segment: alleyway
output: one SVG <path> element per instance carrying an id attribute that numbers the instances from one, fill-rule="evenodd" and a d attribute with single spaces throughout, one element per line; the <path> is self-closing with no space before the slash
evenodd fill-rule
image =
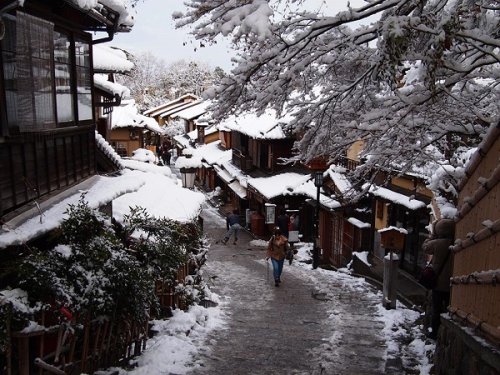
<path id="1" fill-rule="evenodd" d="M 383 315 L 379 313 L 380 299 L 367 283 L 338 272 L 311 269 L 310 265 L 296 262 L 291 266 L 285 265 L 282 285 L 278 288 L 274 287 L 271 265 L 265 262 L 265 247 L 252 245 L 250 235 L 243 230 L 237 245 L 232 245 L 232 240 L 226 245 L 215 243 L 225 233 L 225 222 L 214 210 L 206 209 L 204 213 L 204 229 L 212 244 L 204 270 L 205 278 L 211 280 L 209 287 L 223 299 L 222 308 L 227 318 L 227 325 L 224 329 L 211 332 L 199 354 L 194 360 L 195 369 L 191 374 L 402 374 L 419 372 L 408 372 L 403 369 L 403 362 L 408 362 L 404 353 L 392 353 L 385 340 Z"/>

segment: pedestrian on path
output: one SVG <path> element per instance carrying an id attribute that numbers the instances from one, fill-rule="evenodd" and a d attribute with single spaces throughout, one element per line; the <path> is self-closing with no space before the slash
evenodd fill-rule
<path id="1" fill-rule="evenodd" d="M 282 274 L 285 257 L 289 246 L 287 238 L 283 236 L 279 227 L 275 227 L 273 235 L 269 241 L 268 245 L 266 261 L 270 258 L 273 266 L 273 274 L 275 282 L 275 286 L 279 287 L 281 280 L 281 274 Z"/>
<path id="2" fill-rule="evenodd" d="M 227 232 L 222 242 L 223 242 L 225 245 L 234 233 L 234 242 L 233 242 L 236 246 L 238 239 L 238 235 L 240 228 L 241 230 L 240 222 L 240 218 L 238 212 L 239 211 L 235 209 L 226 219 L 226 222 Z"/>

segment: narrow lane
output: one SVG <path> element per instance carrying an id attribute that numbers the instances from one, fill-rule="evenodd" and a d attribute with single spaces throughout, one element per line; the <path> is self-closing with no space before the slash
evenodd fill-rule
<path id="1" fill-rule="evenodd" d="M 222 307 L 227 319 L 227 325 L 225 329 L 212 332 L 208 338 L 205 346 L 195 360 L 193 374 L 386 374 L 385 358 L 387 350 L 381 331 L 384 325 L 377 317 L 376 306 L 379 302 L 363 293 L 366 284 L 347 283 L 311 270 L 310 266 L 304 267 L 285 265 L 281 287 L 274 287 L 271 265 L 266 266 L 264 247 L 250 246 L 251 236 L 243 230 L 237 245 L 224 245 L 215 243 L 225 233 L 225 222 L 208 208 L 204 213 L 204 229 L 212 244 L 204 271 L 206 278 L 212 280 L 211 289 L 222 298 Z M 314 272 L 314 280 L 310 275 Z"/>

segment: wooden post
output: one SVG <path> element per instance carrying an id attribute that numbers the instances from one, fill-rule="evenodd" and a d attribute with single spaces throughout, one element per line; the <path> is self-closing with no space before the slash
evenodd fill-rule
<path id="1" fill-rule="evenodd" d="M 44 357 L 44 336 L 43 334 L 40 338 L 39 355 L 40 359 Z M 41 325 L 44 326 L 45 324 L 45 311 L 42 311 L 41 320 Z M 40 367 L 38 371 L 39 375 L 42 375 L 43 373 L 43 369 Z"/>
<path id="2" fill-rule="evenodd" d="M 90 313 L 87 313 L 86 321 L 85 323 L 84 336 L 82 352 L 81 363 L 81 372 L 86 372 L 87 366 L 86 367 L 88 353 L 89 337 L 90 331 L 89 326 L 90 328 Z"/>
<path id="3" fill-rule="evenodd" d="M 19 363 L 19 375 L 29 375 L 30 373 L 29 356 L 30 358 L 29 347 L 29 337 L 24 336 L 18 338 Z"/>
<path id="4" fill-rule="evenodd" d="M 10 302 L 7 306 L 6 332 L 7 338 L 6 359 L 7 375 L 12 375 L 12 346 L 11 325 L 12 305 Z"/>

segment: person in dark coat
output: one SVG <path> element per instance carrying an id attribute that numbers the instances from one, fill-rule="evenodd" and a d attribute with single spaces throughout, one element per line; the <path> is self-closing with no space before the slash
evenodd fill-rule
<path id="1" fill-rule="evenodd" d="M 164 165 L 170 165 L 171 155 L 170 145 L 166 142 L 164 142 L 162 146 L 162 158 Z"/>
<path id="2" fill-rule="evenodd" d="M 227 233 L 222 241 L 225 245 L 234 233 L 234 244 L 236 245 L 237 243 L 239 230 L 241 229 L 240 222 L 240 218 L 238 212 L 239 211 L 235 209 L 226 219 Z"/>
<path id="3" fill-rule="evenodd" d="M 280 230 L 283 235 L 288 238 L 289 234 L 288 233 L 288 229 L 289 217 L 283 210 L 280 215 L 277 218 L 276 223 Z"/>
<path id="4" fill-rule="evenodd" d="M 432 331 L 427 336 L 432 339 L 436 339 L 440 323 L 440 315 L 446 311 L 450 301 L 450 279 L 452 271 L 452 256 L 450 248 L 453 244 L 454 240 L 455 221 L 451 219 L 442 219 L 434 223 L 432 237 L 424 241 L 422 246 L 425 254 L 432 256 L 431 263 L 434 271 L 437 277 L 437 281 L 435 286 L 432 290 L 431 325 Z"/>

